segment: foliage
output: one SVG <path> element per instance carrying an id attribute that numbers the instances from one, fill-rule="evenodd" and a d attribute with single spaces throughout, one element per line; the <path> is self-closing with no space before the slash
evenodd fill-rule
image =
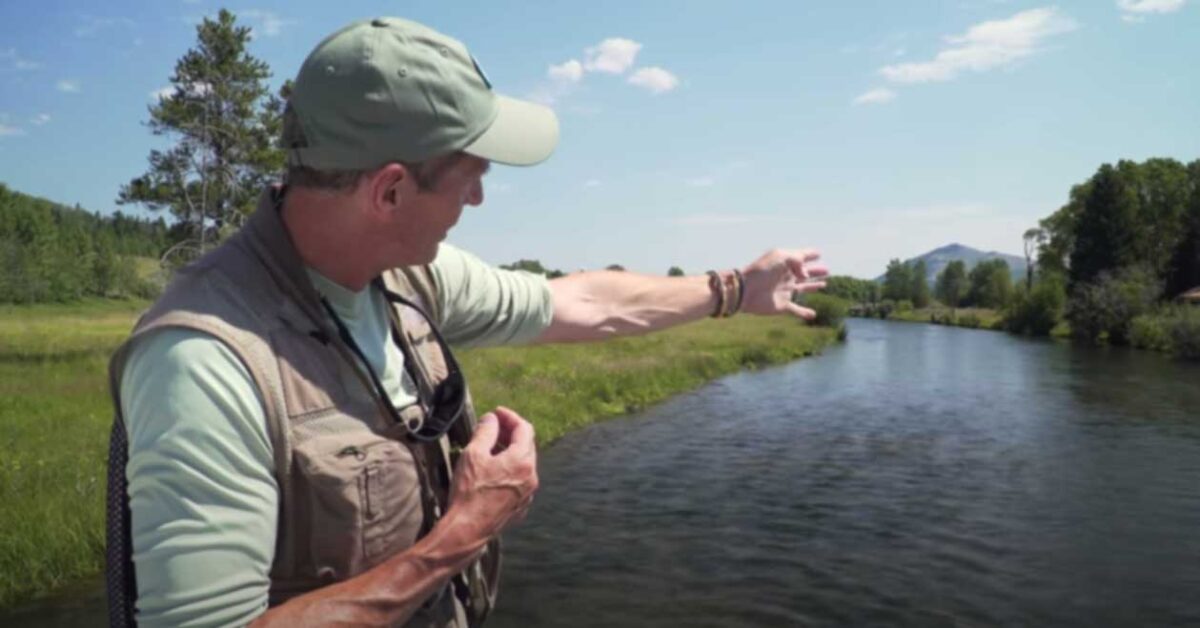
<path id="1" fill-rule="evenodd" d="M 885 272 L 882 293 L 883 298 L 895 301 L 910 298 L 912 285 L 912 274 L 910 265 L 903 263 L 898 259 L 891 259 Z"/>
<path id="2" fill-rule="evenodd" d="M 235 15 L 222 8 L 215 20 L 206 17 L 197 27 L 197 44 L 178 60 L 170 80 L 174 91 L 149 107 L 149 127 L 156 136 L 165 136 L 175 141 L 171 149 L 150 151 L 148 171 L 120 188 L 118 203 L 140 203 L 154 211 L 169 210 L 179 221 L 188 238 L 196 239 L 196 249 L 202 253 L 211 241 L 232 233 L 253 209 L 263 186 L 282 172 L 284 153 L 274 145 L 282 124 L 283 99 L 269 94 L 265 80 L 271 76 L 267 64 L 246 52 L 252 35 L 249 27 L 236 25 Z"/>
<path id="3" fill-rule="evenodd" d="M 918 260 L 912 267 L 910 274 L 910 279 L 909 298 L 915 308 L 923 308 L 928 306 L 931 300 L 930 290 L 927 278 L 928 272 L 925 260 Z"/>
<path id="4" fill-rule="evenodd" d="M 881 297 L 881 287 L 876 281 L 860 279 L 848 276 L 831 276 L 826 279 L 825 293 L 834 296 L 856 303 L 877 303 Z"/>
<path id="5" fill-rule="evenodd" d="M 1065 281 L 1060 275 L 1046 275 L 1039 279 L 1030 290 L 1021 289 L 1017 291 L 1014 298 L 1004 313 L 1004 325 L 1009 331 L 1036 336 L 1049 336 L 1062 317 L 1066 301 Z"/>
<path id="6" fill-rule="evenodd" d="M 1170 336 L 1171 350 L 1178 356 L 1194 360 L 1200 360 L 1200 307 L 1194 306 L 1179 306 L 1170 311 L 1166 317 L 1166 326 Z"/>
<path id="7" fill-rule="evenodd" d="M 625 271 L 626 269 L 621 264 L 613 264 L 607 265 L 605 269 L 609 271 Z"/>
<path id="8" fill-rule="evenodd" d="M 87 296 L 130 296 L 146 290 L 134 269 L 134 256 L 154 256 L 168 245 L 168 230 L 161 220 L 153 222 L 132 218 L 119 213 L 107 218 L 13 191 L 0 183 L 0 262 L 4 270 L 0 274 L 0 303 L 68 302 Z"/>
<path id="9" fill-rule="evenodd" d="M 935 295 L 939 301 L 952 309 L 962 305 L 968 291 L 966 264 L 960 260 L 955 260 L 946 265 L 937 277 L 935 283 Z"/>
<path id="10" fill-rule="evenodd" d="M 971 270 L 968 276 L 969 287 L 966 302 L 970 305 L 976 307 L 1000 309 L 1007 305 L 1012 295 L 1012 277 L 1010 267 L 1004 259 L 994 259 L 980 262 Z"/>
<path id="11" fill-rule="evenodd" d="M 0 425 L 0 517 L 0 606 L 97 573 L 103 568 L 104 532 L 104 493 L 108 434 L 112 418 L 105 368 L 109 354 L 125 336 L 145 302 L 88 300 L 75 305 L 0 306 Z M 460 356 L 480 409 L 503 404 L 517 409 L 536 425 L 539 442 L 545 444 L 572 429 L 651 404 L 725 374 L 812 355 L 834 340 L 833 330 L 809 328 L 785 317 L 740 316 L 731 319 L 709 320 L 657 334 L 593 344 L 514 347 L 467 351 Z"/>
<path id="12" fill-rule="evenodd" d="M 672 277 L 681 277 L 685 275 L 684 271 L 680 267 L 676 266 L 672 266 L 668 269 L 667 276 Z"/>
<path id="13" fill-rule="evenodd" d="M 1185 165 L 1172 159 L 1151 159 L 1140 163 L 1123 160 L 1114 165 L 1104 164 L 1086 181 L 1072 188 L 1067 204 L 1039 223 L 1038 272 L 1059 272 L 1068 278 L 1068 292 L 1075 293 L 1076 286 L 1094 281 L 1103 271 L 1114 272 L 1133 265 L 1145 265 L 1167 298 L 1200 284 L 1200 160 Z"/>
<path id="14" fill-rule="evenodd" d="M 544 268 L 540 261 L 535 260 L 522 259 L 508 265 L 501 265 L 500 268 L 508 270 L 516 270 L 529 272 L 537 274 L 541 274 L 551 279 L 564 276 L 563 271 Z"/>
<path id="15" fill-rule="evenodd" d="M 849 310 L 850 302 L 839 297 L 817 292 L 798 296 L 797 301 L 806 307 L 813 309 L 816 313 L 816 318 L 812 321 L 813 325 L 837 328 L 842 326 Z"/>
<path id="16" fill-rule="evenodd" d="M 1144 266 L 1136 266 L 1113 272 L 1103 270 L 1095 280 L 1075 286 L 1067 306 L 1066 317 L 1070 322 L 1073 335 L 1078 339 L 1094 343 L 1106 334 L 1110 344 L 1127 345 L 1133 318 L 1151 311 L 1160 294 L 1160 288 L 1150 269 Z"/>
<path id="17" fill-rule="evenodd" d="M 1169 352 L 1186 359 L 1200 359 L 1200 307 L 1184 305 L 1165 305 L 1151 313 L 1136 316 L 1131 323 L 1129 342 L 1132 347 Z"/>

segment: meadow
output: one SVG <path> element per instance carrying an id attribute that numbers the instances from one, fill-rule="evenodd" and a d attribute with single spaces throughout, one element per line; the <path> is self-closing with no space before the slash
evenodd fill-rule
<path id="1" fill-rule="evenodd" d="M 0 607 L 23 601 L 99 573 L 103 565 L 105 476 L 111 413 L 106 374 L 108 356 L 126 335 L 146 302 L 93 300 L 70 305 L 0 306 L 0 505 Z M 707 320 L 650 336 L 612 340 L 599 344 L 496 348 L 467 351 L 459 357 L 480 411 L 502 404 L 513 408 L 535 423 L 540 444 L 548 444 L 563 433 L 601 419 L 622 415 L 741 369 L 771 365 L 814 354 L 837 338 L 834 330 L 808 327 L 792 319 L 743 316 L 726 320 Z"/>

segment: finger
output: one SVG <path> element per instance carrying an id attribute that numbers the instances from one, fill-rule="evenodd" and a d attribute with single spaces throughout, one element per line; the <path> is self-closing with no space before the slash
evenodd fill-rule
<path id="1" fill-rule="evenodd" d="M 815 249 L 796 249 L 787 252 L 788 257 L 803 262 L 811 262 L 820 258 L 821 254 L 819 250 Z"/>
<path id="2" fill-rule="evenodd" d="M 507 445 L 513 451 L 514 455 L 522 456 L 532 452 L 535 446 L 535 432 L 533 426 L 514 411 L 504 407 L 498 407 L 496 413 L 505 428 Z"/>
<path id="3" fill-rule="evenodd" d="M 808 282 L 795 284 L 792 289 L 796 292 L 807 293 L 816 292 L 825 288 L 827 284 L 823 281 L 810 281 Z"/>
<path id="4" fill-rule="evenodd" d="M 829 275 L 829 271 L 828 267 L 822 264 L 805 264 L 805 268 L 810 278 L 811 277 L 825 277 Z"/>
<path id="5" fill-rule="evenodd" d="M 494 413 L 489 412 L 480 417 L 476 429 L 468 447 L 473 447 L 485 452 L 491 452 L 496 446 L 500 430 L 499 423 L 497 417 Z"/>
<path id="6" fill-rule="evenodd" d="M 785 261 L 788 268 L 797 279 L 808 279 L 810 276 L 810 270 L 807 266 L 807 262 L 811 262 L 817 260 L 820 256 L 819 252 L 813 250 L 802 249 L 790 253 Z"/>
<path id="7" fill-rule="evenodd" d="M 786 306 L 789 312 L 794 315 L 807 321 L 815 320 L 816 314 L 814 310 L 788 302 Z"/>

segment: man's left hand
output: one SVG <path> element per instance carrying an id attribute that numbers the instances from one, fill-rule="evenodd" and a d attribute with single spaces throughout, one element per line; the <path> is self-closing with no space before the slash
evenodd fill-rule
<path id="1" fill-rule="evenodd" d="M 812 309 L 801 306 L 792 301 L 795 292 L 805 293 L 814 292 L 826 287 L 823 280 L 828 274 L 828 268 L 818 262 L 821 253 L 812 249 L 785 250 L 777 249 L 768 252 L 742 270 L 745 288 L 741 311 L 761 315 L 772 315 L 788 313 L 807 320 L 815 319 L 816 314 Z"/>

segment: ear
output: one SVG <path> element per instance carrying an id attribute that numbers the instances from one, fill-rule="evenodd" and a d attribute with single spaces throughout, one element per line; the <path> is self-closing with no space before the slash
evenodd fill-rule
<path id="1" fill-rule="evenodd" d="M 416 182 L 410 170 L 401 163 L 390 163 L 367 175 L 364 185 L 364 192 L 367 196 L 367 204 L 371 213 L 380 218 L 388 218 L 393 216 L 401 210 L 405 200 L 410 198 L 416 193 Z"/>

